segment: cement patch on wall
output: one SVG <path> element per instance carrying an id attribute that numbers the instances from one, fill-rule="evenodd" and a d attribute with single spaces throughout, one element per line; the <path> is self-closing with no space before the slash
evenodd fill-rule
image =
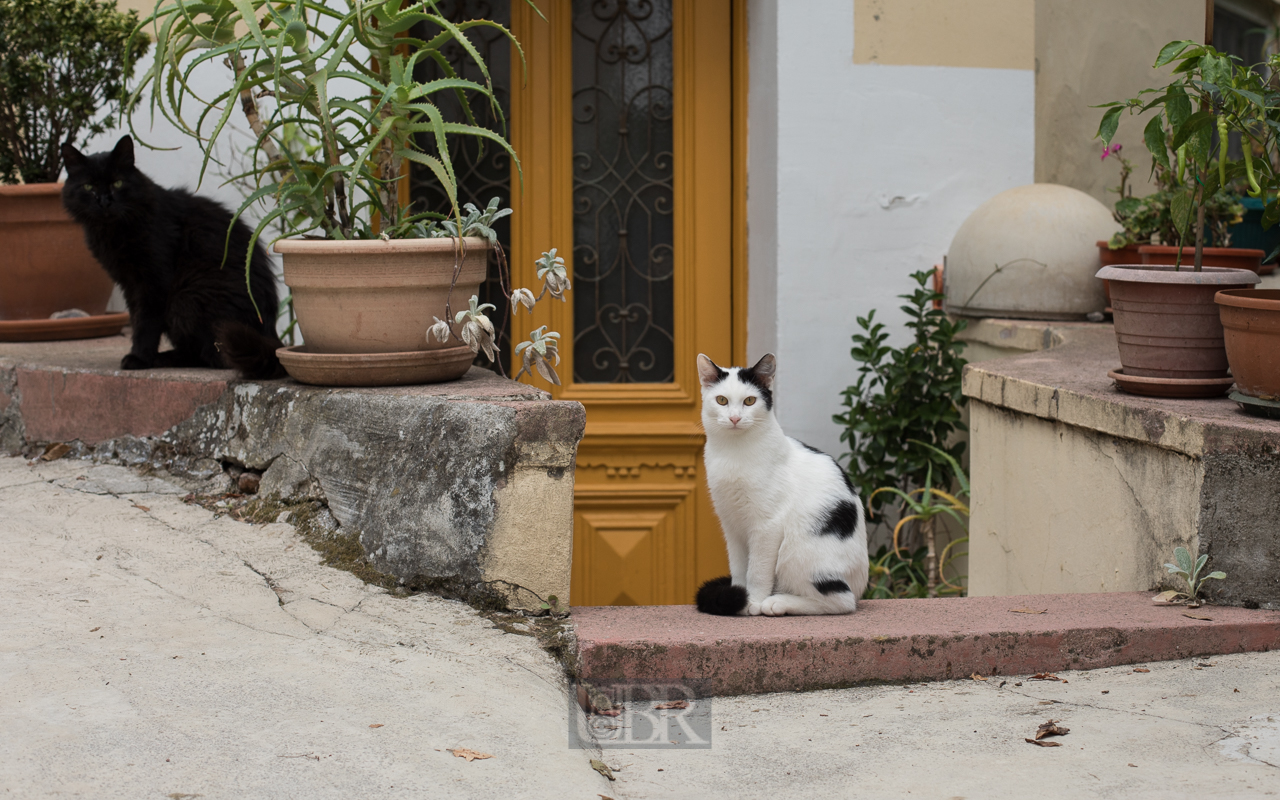
<path id="1" fill-rule="evenodd" d="M 970 525 L 970 593 L 977 596 L 1054 593 L 1138 591 L 1156 588 L 1166 581 L 1163 563 L 1170 560 L 1176 545 L 1198 550 L 1197 528 L 1204 471 L 1201 463 L 1185 455 L 972 401 L 970 408 L 972 515 Z"/>

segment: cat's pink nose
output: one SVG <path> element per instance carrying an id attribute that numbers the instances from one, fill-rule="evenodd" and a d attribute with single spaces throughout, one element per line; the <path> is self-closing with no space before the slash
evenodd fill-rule
<path id="1" fill-rule="evenodd" d="M 739 416 L 731 416 L 730 419 L 731 423 L 736 426 L 740 420 L 742 418 Z"/>

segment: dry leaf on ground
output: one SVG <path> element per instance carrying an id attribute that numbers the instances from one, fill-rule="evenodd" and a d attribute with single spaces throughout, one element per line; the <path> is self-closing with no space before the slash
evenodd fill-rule
<path id="1" fill-rule="evenodd" d="M 47 446 L 39 458 L 43 461 L 49 461 L 56 460 L 66 455 L 71 450 L 70 446 L 64 443 L 55 443 Z"/>
<path id="2" fill-rule="evenodd" d="M 1153 604 L 1160 605 L 1183 605 L 1185 601 L 1177 599 L 1182 596 L 1180 592 L 1169 590 L 1160 593 L 1152 597 Z"/>
<path id="3" fill-rule="evenodd" d="M 976 673 L 972 673 L 970 677 L 974 680 L 979 681 L 986 681 L 989 679 L 986 677 L 984 677 L 975 672 Z"/>
<path id="4" fill-rule="evenodd" d="M 1135 673 L 1148 673 L 1151 671 L 1147 668 L 1143 668 L 1139 667 L 1141 668 L 1136 668 L 1132 670 Z"/>
<path id="5" fill-rule="evenodd" d="M 1196 620 L 1211 621 L 1212 617 L 1196 612 L 1183 612 L 1182 616 Z"/>
<path id="6" fill-rule="evenodd" d="M 1042 614 L 1047 613 L 1047 609 L 1040 610 L 1023 607 L 1025 608 L 1020 608 L 1010 609 L 1010 612 L 1014 613 L 1033 614 Z"/>
<path id="7" fill-rule="evenodd" d="M 655 710 L 678 709 L 686 709 L 689 707 L 689 703 L 685 700 L 677 700 L 657 704 L 654 706 Z"/>
<path id="8" fill-rule="evenodd" d="M 384 724 L 376 723 L 375 724 L 371 724 L 367 727 L 376 729 L 384 726 Z"/>
<path id="9" fill-rule="evenodd" d="M 150 508 L 148 506 L 140 505 L 135 501 L 131 504 L 136 508 L 144 512 L 149 512 Z"/>
<path id="10" fill-rule="evenodd" d="M 1029 677 L 1029 679 L 1034 680 L 1061 681 L 1062 679 L 1055 675 L 1048 673 L 1037 673 Z"/>
<path id="11" fill-rule="evenodd" d="M 1035 735 L 1035 740 L 1040 740 L 1047 736 L 1059 736 L 1068 734 L 1070 729 L 1057 725 L 1055 720 L 1051 719 L 1039 726 Z"/>
<path id="12" fill-rule="evenodd" d="M 590 766 L 596 771 L 611 781 L 616 781 L 611 769 L 604 762 L 597 759 L 590 759 Z"/>
<path id="13" fill-rule="evenodd" d="M 493 755 L 474 751 L 467 748 L 457 748 L 447 750 L 456 757 L 464 758 L 469 762 L 475 760 L 479 760 L 493 758 Z"/>
<path id="14" fill-rule="evenodd" d="M 1037 740 L 1035 739 L 1027 738 L 1023 741 L 1042 747 L 1058 747 L 1063 746 L 1058 742 Z"/>

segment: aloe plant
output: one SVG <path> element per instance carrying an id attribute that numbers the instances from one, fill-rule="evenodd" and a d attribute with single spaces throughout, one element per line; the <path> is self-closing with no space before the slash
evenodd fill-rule
<path id="1" fill-rule="evenodd" d="M 477 124 L 472 103 L 488 103 L 500 127 L 506 127 L 487 66 L 466 32 L 481 27 L 499 30 L 524 59 L 518 43 L 509 30 L 492 20 L 477 19 L 455 24 L 437 12 L 438 0 L 159 0 L 152 14 L 141 22 L 134 35 L 150 34 L 156 43 L 155 62 L 129 97 L 129 109 L 137 111 L 143 93 L 149 91 L 151 109 L 194 138 L 202 151 L 201 179 L 214 157 L 212 148 L 237 110 L 244 115 L 255 137 L 248 174 L 259 187 L 241 204 L 241 213 L 262 199 L 274 203 L 257 225 L 255 239 L 277 219 L 286 219 L 287 235 L 317 233 L 331 240 L 374 237 L 374 213 L 379 218 L 379 235 L 395 238 L 421 236 L 420 224 L 440 215 L 410 212 L 398 204 L 398 185 L 406 163 L 426 169 L 439 181 L 458 227 L 463 219 L 457 196 L 457 177 L 448 154 L 447 137 L 468 136 L 503 150 L 520 166 L 503 130 L 492 130 Z M 196 69 L 226 69 L 226 87 L 214 97 L 197 97 L 191 87 Z M 447 47 L 457 47 L 478 66 L 483 83 L 459 77 L 444 54 Z M 467 121 L 446 122 L 433 99 L 442 92 L 456 95 Z M 314 155 L 301 154 L 281 144 L 287 125 L 320 146 Z M 446 77 L 425 82 L 414 80 L 415 67 L 427 59 L 436 62 Z M 440 32 L 425 41 L 414 35 L 421 23 Z M 199 109 L 194 117 L 187 114 L 188 102 Z"/>

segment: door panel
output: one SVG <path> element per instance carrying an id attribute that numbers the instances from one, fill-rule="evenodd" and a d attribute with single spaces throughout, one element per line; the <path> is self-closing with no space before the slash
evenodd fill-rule
<path id="1" fill-rule="evenodd" d="M 587 409 L 586 433 L 578 451 L 572 603 L 576 605 L 689 603 L 699 581 L 728 572 L 723 543 L 704 480 L 695 357 L 700 351 L 725 364 L 733 357 L 735 237 L 733 27 L 731 0 L 604 1 L 540 0 L 545 22 L 523 3 L 512 4 L 512 30 L 525 46 L 528 79 L 512 85 L 512 142 L 523 163 L 523 183 L 514 177 L 511 260 L 514 286 L 537 286 L 533 260 L 554 246 L 566 260 L 574 286 L 567 304 L 546 301 L 514 318 L 516 342 L 542 324 L 561 333 L 561 387 L 548 387 L 556 398 L 581 401 Z M 608 117 L 601 110 L 612 103 L 628 110 Z"/>

